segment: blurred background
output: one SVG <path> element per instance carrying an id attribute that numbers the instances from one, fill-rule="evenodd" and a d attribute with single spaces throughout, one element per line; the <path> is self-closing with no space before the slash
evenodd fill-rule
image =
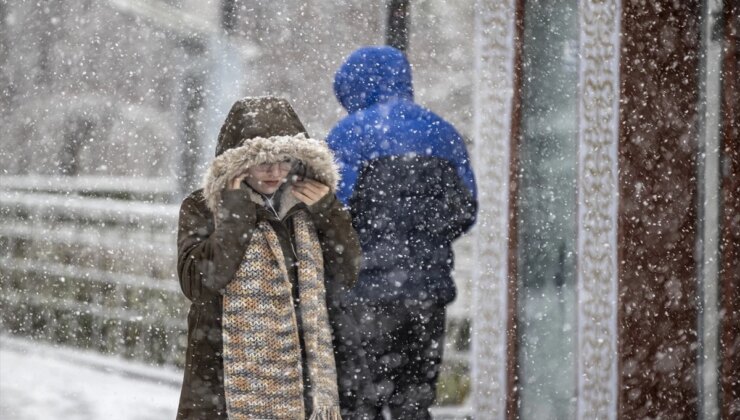
<path id="1" fill-rule="evenodd" d="M 4 141 L 0 153 L 7 158 L 6 174 L 21 174 L 163 178 L 163 193 L 176 181 L 177 196 L 198 186 L 204 163 L 212 160 L 217 132 L 233 101 L 244 96 L 275 95 L 288 97 L 313 136 L 323 137 L 344 112 L 332 93 L 333 76 L 342 60 L 359 45 L 384 44 L 389 5 L 379 2 L 341 1 L 264 1 L 114 0 L 101 2 L 87 1 L 5 2 L 2 9 L 3 129 L 7 136 L 25 141 Z M 406 26 L 415 36 L 408 57 L 414 64 L 417 98 L 442 114 L 470 135 L 472 79 L 472 0 L 463 2 L 421 1 L 414 3 L 414 16 Z"/>
<path id="2" fill-rule="evenodd" d="M 491 419 L 738 418 L 740 411 L 740 115 L 738 106 L 740 3 L 731 0 L 637 1 L 603 0 L 392 0 L 371 2 L 355 0 L 0 0 L 0 418 L 151 419 L 174 418 L 184 362 L 187 303 L 175 279 L 175 233 L 180 199 L 199 186 L 206 164 L 214 157 L 217 133 L 232 103 L 243 96 L 276 95 L 288 98 L 313 137 L 322 138 L 345 113 L 332 94 L 333 75 L 342 60 L 358 46 L 387 43 L 405 49 L 413 68 L 415 99 L 454 124 L 468 142 L 480 188 L 481 214 L 474 230 L 455 244 L 458 297 L 448 311 L 448 333 L 435 417 Z"/>
<path id="3" fill-rule="evenodd" d="M 407 1 L 379 2 L 320 0 L 316 1 L 162 0 L 60 1 L 0 1 L 0 218 L 0 283 L 3 309 L 0 348 L 17 350 L 3 361 L 0 418 L 43 418 L 27 407 L 42 404 L 30 390 L 20 391 L 11 367 L 23 364 L 22 377 L 35 359 L 17 356 L 44 343 L 87 350 L 150 366 L 170 368 L 168 398 L 148 403 L 154 410 L 150 418 L 174 417 L 185 352 L 186 302 L 175 279 L 175 232 L 179 202 L 189 192 L 199 187 L 204 169 L 214 156 L 217 133 L 232 103 L 243 96 L 278 95 L 289 99 L 312 136 L 322 139 L 345 112 L 332 93 L 333 76 L 342 60 L 354 49 L 391 40 L 414 44 L 407 52 L 413 65 L 417 100 L 443 115 L 469 138 L 472 118 L 473 1 L 418 1 L 411 17 Z M 463 315 L 450 318 L 459 338 L 451 339 L 449 389 L 440 400 L 443 404 L 461 404 L 468 392 L 462 353 L 468 346 L 469 325 Z M 67 409 L 66 418 L 110 418 L 110 401 L 95 404 L 78 395 L 62 405 L 58 400 L 47 401 L 48 417 L 59 417 L 59 407 Z M 40 372 L 33 384 L 51 394 L 64 394 L 70 382 L 48 383 Z M 119 411 L 124 418 L 144 418 L 128 406 Z M 127 372 L 135 363 L 117 363 L 116 370 Z M 388 24 L 393 15 L 402 17 L 393 26 Z M 131 386 L 123 386 L 121 395 L 130 395 Z M 114 381 L 115 375 L 97 380 Z M 172 411 L 163 417 L 161 407 Z"/>

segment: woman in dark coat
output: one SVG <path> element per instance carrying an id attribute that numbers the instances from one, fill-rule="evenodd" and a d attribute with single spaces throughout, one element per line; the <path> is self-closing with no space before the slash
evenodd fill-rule
<path id="1" fill-rule="evenodd" d="M 220 132 L 215 159 L 208 170 L 203 189 L 193 192 L 181 204 L 178 239 L 178 273 L 182 291 L 192 303 L 188 318 L 188 342 L 185 373 L 178 412 L 178 419 L 217 419 L 222 418 L 339 419 L 339 398 L 352 400 L 354 378 L 337 378 L 337 363 L 341 372 L 353 371 L 354 356 L 343 351 L 357 336 L 341 304 L 341 295 L 355 283 L 359 268 L 360 248 L 350 217 L 334 195 L 338 178 L 333 156 L 324 142 L 310 138 L 290 105 L 280 98 L 246 98 L 234 104 Z"/>

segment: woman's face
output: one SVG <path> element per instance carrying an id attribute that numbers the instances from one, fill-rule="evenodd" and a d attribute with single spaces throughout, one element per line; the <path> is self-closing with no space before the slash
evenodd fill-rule
<path id="1" fill-rule="evenodd" d="M 286 180 L 286 176 L 290 171 L 292 164 L 289 160 L 277 163 L 266 163 L 253 166 L 248 169 L 245 179 L 249 186 L 260 193 L 268 195 L 275 193 Z"/>

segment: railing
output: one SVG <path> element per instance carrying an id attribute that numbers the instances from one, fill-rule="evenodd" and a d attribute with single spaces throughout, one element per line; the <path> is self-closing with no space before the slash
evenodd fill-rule
<path id="1" fill-rule="evenodd" d="M 41 192 L 79 196 L 113 198 L 142 201 L 155 203 L 160 202 L 165 202 L 171 197 L 178 187 L 174 179 L 153 177 L 149 178 L 85 176 L 65 177 L 54 177 L 39 175 L 7 176 L 0 176 L 0 190 L 28 192 Z"/>
<path id="2" fill-rule="evenodd" d="M 175 232 L 177 220 L 177 206 L 130 200 L 143 198 L 163 200 L 170 195 L 170 183 L 163 180 L 140 180 L 105 178 L 51 178 L 34 176 L 30 177 L 0 177 L 0 299 L 3 309 L 0 319 L 0 327 L 8 332 L 160 364 L 184 365 L 187 304 L 175 280 Z"/>

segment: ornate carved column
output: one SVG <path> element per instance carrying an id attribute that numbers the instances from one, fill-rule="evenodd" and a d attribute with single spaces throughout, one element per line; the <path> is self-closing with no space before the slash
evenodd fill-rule
<path id="1" fill-rule="evenodd" d="M 474 147 L 472 155 L 479 187 L 479 208 L 474 255 L 475 267 L 473 277 L 474 285 L 472 355 L 472 400 L 476 419 L 504 419 L 507 413 L 507 404 L 513 400 L 509 394 L 513 388 L 513 371 L 510 363 L 515 363 L 516 357 L 512 350 L 516 340 L 513 330 L 513 287 L 510 287 L 513 276 L 511 245 L 514 235 L 509 222 L 513 211 L 511 172 L 513 168 L 512 147 L 516 139 L 515 108 L 517 79 L 516 62 L 518 58 L 516 43 L 518 0 L 495 1 L 479 0 L 476 4 L 476 41 Z"/>
<path id="2" fill-rule="evenodd" d="M 617 147 L 619 140 L 619 70 L 620 0 L 581 0 L 580 7 L 579 127 L 578 156 L 578 246 L 577 259 L 578 331 L 577 384 L 578 396 L 577 413 L 579 419 L 615 419 L 617 412 L 617 304 L 618 271 L 617 267 L 618 167 Z"/>

